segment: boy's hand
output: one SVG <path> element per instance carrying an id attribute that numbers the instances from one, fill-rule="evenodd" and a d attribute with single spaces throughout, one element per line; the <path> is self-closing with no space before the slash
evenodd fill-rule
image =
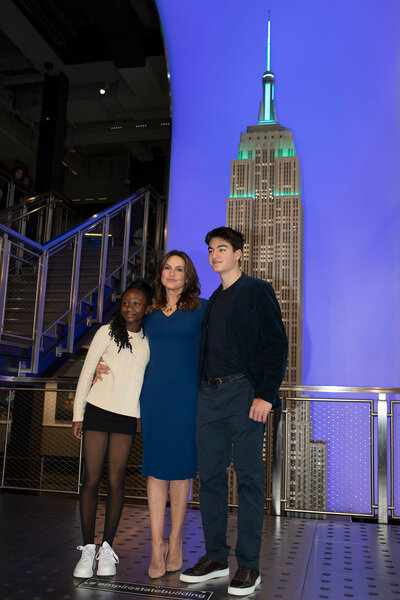
<path id="1" fill-rule="evenodd" d="M 260 398 L 255 398 L 250 409 L 249 418 L 255 421 L 259 422 L 266 423 L 267 417 L 272 408 L 272 404 Z"/>

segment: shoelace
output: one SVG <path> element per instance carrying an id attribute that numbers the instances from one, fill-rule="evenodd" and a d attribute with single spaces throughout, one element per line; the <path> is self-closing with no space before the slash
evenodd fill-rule
<path id="1" fill-rule="evenodd" d="M 117 555 L 114 551 L 110 546 L 104 547 L 102 546 L 99 550 L 96 556 L 97 561 L 98 560 L 107 560 L 112 561 L 118 564 L 119 563 L 119 559 Z"/>
<path id="2" fill-rule="evenodd" d="M 84 546 L 81 545 L 76 548 L 81 551 L 82 551 L 82 555 L 80 561 L 83 563 L 88 563 L 92 564 L 95 557 L 95 552 L 92 551 Z"/>

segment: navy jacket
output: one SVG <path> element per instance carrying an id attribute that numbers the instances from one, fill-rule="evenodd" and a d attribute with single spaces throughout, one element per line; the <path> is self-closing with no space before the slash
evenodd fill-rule
<path id="1" fill-rule="evenodd" d="M 263 280 L 250 277 L 243 273 L 237 283 L 229 305 L 228 320 L 228 343 L 230 347 L 238 349 L 243 366 L 243 371 L 254 387 L 254 397 L 259 397 L 271 403 L 275 409 L 280 406 L 280 400 L 277 394 L 286 370 L 286 366 L 288 343 L 279 305 L 272 286 Z M 204 379 L 204 365 L 208 317 L 217 293 L 222 288 L 222 284 L 211 296 L 202 320 L 199 347 L 199 380 Z"/>

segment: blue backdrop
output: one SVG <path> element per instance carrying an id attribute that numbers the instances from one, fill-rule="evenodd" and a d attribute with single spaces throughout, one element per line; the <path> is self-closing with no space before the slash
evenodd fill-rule
<path id="1" fill-rule="evenodd" d="M 397 0 L 340 0 L 334 3 L 311 0 L 298 1 L 224 0 L 157 0 L 165 37 L 171 75 L 173 130 L 168 230 L 168 249 L 177 248 L 189 252 L 198 270 L 205 298 L 220 282 L 208 265 L 204 236 L 209 229 L 225 223 L 226 199 L 229 193 L 230 159 L 236 158 L 240 132 L 257 121 L 261 90 L 261 78 L 266 66 L 266 22 L 269 8 L 272 22 L 271 68 L 275 75 L 277 121 L 292 130 L 302 173 L 302 194 L 305 222 L 304 255 L 304 324 L 303 383 L 313 385 L 398 386 L 400 365 L 399 137 L 399 4 Z"/>

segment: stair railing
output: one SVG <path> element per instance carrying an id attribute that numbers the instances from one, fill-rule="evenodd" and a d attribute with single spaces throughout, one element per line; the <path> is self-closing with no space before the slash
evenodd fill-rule
<path id="1" fill-rule="evenodd" d="M 1 321 L 0 344 L 9 343 L 26 348 L 30 357 L 30 364 L 19 364 L 19 374 L 27 373 L 36 374 L 43 371 L 39 365 L 52 354 L 60 357 L 64 353 L 73 353 L 79 346 L 79 340 L 93 323 L 100 323 L 112 314 L 114 302 L 125 288 L 128 277 L 145 277 L 153 272 L 162 252 L 164 204 L 161 197 L 151 188 L 147 187 L 128 197 L 43 245 L 36 243 L 0 223 L 0 313 Z"/>
<path id="2" fill-rule="evenodd" d="M 38 243 L 44 244 L 67 230 L 69 217 L 76 213 L 72 206 L 71 201 L 61 193 L 55 191 L 51 191 L 39 195 L 33 196 L 21 202 L 9 206 L 0 212 L 0 223 Z"/>

